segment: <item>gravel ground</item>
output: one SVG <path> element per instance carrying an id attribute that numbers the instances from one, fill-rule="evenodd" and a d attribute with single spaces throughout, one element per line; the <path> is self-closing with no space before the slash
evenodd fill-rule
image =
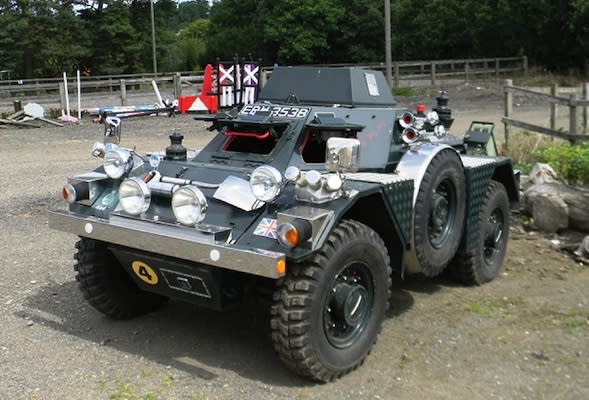
<path id="1" fill-rule="evenodd" d="M 150 315 L 124 322 L 111 321 L 90 307 L 78 291 L 72 268 L 75 236 L 47 229 L 46 211 L 63 207 L 57 195 L 67 176 L 94 168 L 98 160 L 90 157 L 90 145 L 101 136 L 101 127 L 84 120 L 81 125 L 42 129 L 0 129 L 0 159 L 3 163 L 0 179 L 0 277 L 0 399 L 415 399 L 589 399 L 589 268 L 550 248 L 545 237 L 514 227 L 505 266 L 500 278 L 480 288 L 462 287 L 445 278 L 423 280 L 415 276 L 395 281 L 391 303 L 378 343 L 362 368 L 336 382 L 320 386 L 292 376 L 273 353 L 264 313 L 247 305 L 227 313 L 217 313 L 174 301 Z M 136 145 L 140 152 L 164 149 L 169 143 L 167 135 L 177 128 L 185 135 L 185 146 L 198 149 L 211 135 L 188 115 L 175 118 L 142 118 L 123 122 L 123 145 Z M 453 103 L 456 117 L 469 119 L 500 118 L 501 95 L 486 89 L 467 88 Z M 530 106 L 523 111 L 544 119 L 544 114 Z"/>

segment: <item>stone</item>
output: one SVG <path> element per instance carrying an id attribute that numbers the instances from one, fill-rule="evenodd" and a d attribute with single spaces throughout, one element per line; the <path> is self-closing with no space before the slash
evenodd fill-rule
<path id="1" fill-rule="evenodd" d="M 567 204 L 559 196 L 552 194 L 543 194 L 535 198 L 532 208 L 532 218 L 533 216 L 535 226 L 542 231 L 552 233 L 568 228 L 568 221 L 569 217 Z"/>
<path id="2" fill-rule="evenodd" d="M 554 170 L 549 164 L 543 163 L 536 163 L 530 172 L 529 177 L 530 181 L 535 184 L 550 183 L 554 183 L 558 182 L 558 178 L 557 174 Z"/>

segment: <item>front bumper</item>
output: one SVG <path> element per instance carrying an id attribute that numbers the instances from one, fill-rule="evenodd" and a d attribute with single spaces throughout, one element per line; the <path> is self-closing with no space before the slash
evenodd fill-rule
<path id="1" fill-rule="evenodd" d="M 241 247 L 224 243 L 220 243 L 204 238 L 200 232 L 167 226 L 160 226 L 152 222 L 132 220 L 114 215 L 110 220 L 94 217 L 81 217 L 73 213 L 61 211 L 50 211 L 48 215 L 49 227 L 58 230 L 74 234 L 78 236 L 115 244 L 152 253 L 173 257 L 203 264 L 275 279 L 279 278 L 284 275 L 284 268 L 279 268 L 279 264 L 284 265 L 285 254 L 261 249 Z"/>

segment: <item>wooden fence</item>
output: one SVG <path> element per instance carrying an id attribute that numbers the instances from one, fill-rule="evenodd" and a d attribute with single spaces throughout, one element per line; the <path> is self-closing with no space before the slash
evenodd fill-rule
<path id="1" fill-rule="evenodd" d="M 468 81 L 484 78 L 498 78 L 502 75 L 517 72 L 526 74 L 528 67 L 526 57 L 494 58 L 415 61 L 404 61 L 394 62 L 392 66 L 395 88 L 404 84 L 408 86 L 420 86 L 437 85 L 443 80 Z M 151 90 L 151 81 L 155 80 L 160 88 L 171 90 L 176 98 L 184 91 L 189 91 L 191 95 L 196 94 L 203 79 L 202 72 L 185 72 L 157 74 L 135 74 L 88 77 L 81 76 L 81 93 L 85 99 L 113 93 L 119 95 L 121 105 L 126 105 L 129 97 L 138 92 Z M 0 109 L 11 107 L 13 99 L 44 104 L 61 104 L 61 109 L 65 108 L 64 101 L 65 86 L 62 78 L 51 78 L 47 79 L 19 80 L 0 80 Z M 385 71 L 384 63 L 376 64 L 341 64 L 321 65 L 337 67 L 347 66 L 380 70 Z M 68 82 L 69 93 L 74 93 L 76 85 L 75 77 L 69 77 Z M 271 74 L 272 68 L 264 68 L 262 80 Z"/>
<path id="2" fill-rule="evenodd" d="M 550 94 L 539 92 L 524 88 L 514 87 L 511 79 L 505 81 L 504 92 L 504 116 L 501 121 L 504 123 L 505 141 L 505 145 L 507 149 L 512 126 L 526 130 L 558 138 L 567 140 L 572 143 L 583 140 L 589 140 L 588 123 L 589 91 L 589 83 L 584 83 L 580 88 L 581 95 L 578 94 L 576 88 L 570 93 L 568 97 L 561 96 L 558 85 L 553 85 L 550 89 Z M 547 101 L 550 105 L 550 126 L 549 128 L 514 119 L 513 116 L 513 94 L 519 94 Z M 568 131 L 559 130 L 556 126 L 559 105 L 568 107 L 569 125 Z M 579 108 L 582 108 L 581 121 L 579 124 Z M 580 125 L 582 134 L 578 134 Z"/>

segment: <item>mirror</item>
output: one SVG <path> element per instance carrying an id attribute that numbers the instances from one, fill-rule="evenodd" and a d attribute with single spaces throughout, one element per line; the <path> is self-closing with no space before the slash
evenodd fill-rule
<path id="1" fill-rule="evenodd" d="M 344 138 L 332 137 L 327 140 L 326 153 L 326 169 L 331 172 L 354 172 L 358 170 L 358 161 L 360 141 L 358 139 L 350 138 Z"/>

